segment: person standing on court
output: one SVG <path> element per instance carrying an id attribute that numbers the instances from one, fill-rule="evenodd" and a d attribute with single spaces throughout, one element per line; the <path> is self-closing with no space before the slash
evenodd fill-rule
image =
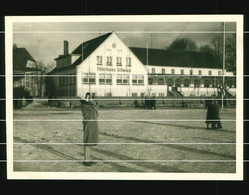
<path id="1" fill-rule="evenodd" d="M 215 120 L 214 116 L 215 118 L 214 114 L 215 116 L 214 112 L 215 110 L 214 101 L 209 99 L 210 100 L 206 100 L 207 113 L 206 118 L 207 129 L 210 129 L 209 125 L 211 124 L 211 128 L 214 129 L 215 127 L 215 123 L 214 118 Z"/>
<path id="2" fill-rule="evenodd" d="M 97 119 L 98 117 L 98 113 L 95 101 L 93 100 L 91 95 L 90 92 L 87 92 L 85 96 L 85 99 L 80 100 L 81 104 L 81 108 L 83 117 L 83 130 L 84 134 L 83 138 L 84 142 L 84 149 L 85 161 L 83 164 L 87 166 L 90 166 L 95 163 L 91 162 L 91 148 L 92 146 L 96 146 L 98 142 L 98 123 Z"/>
<path id="3" fill-rule="evenodd" d="M 152 107 L 151 105 L 152 109 L 156 109 L 156 100 L 155 95 L 154 95 L 151 101 L 152 103 Z"/>
<path id="4" fill-rule="evenodd" d="M 27 102 L 24 96 L 21 100 L 21 109 L 24 109 L 26 105 Z"/>
<path id="5" fill-rule="evenodd" d="M 215 129 L 217 124 L 217 128 L 222 128 L 221 121 L 220 123 L 219 109 L 219 105 L 218 100 L 215 100 L 214 103 L 214 113 L 215 125 L 216 123 L 215 127 Z"/>

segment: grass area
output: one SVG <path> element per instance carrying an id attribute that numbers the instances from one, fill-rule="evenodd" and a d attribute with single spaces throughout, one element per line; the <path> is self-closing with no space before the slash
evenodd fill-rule
<path id="1" fill-rule="evenodd" d="M 217 162 L 220 160 L 235 160 L 236 152 L 236 130 L 234 121 L 222 121 L 223 129 L 215 130 L 207 130 L 206 125 L 204 121 L 185 121 L 188 120 L 205 120 L 206 113 L 206 109 L 175 109 L 145 110 L 141 109 L 123 110 L 99 110 L 99 136 L 100 142 L 97 146 L 93 147 L 92 154 L 92 158 L 98 162 L 90 167 L 86 167 L 79 161 L 84 159 L 83 145 L 81 145 L 83 138 L 81 110 L 71 110 L 53 109 L 34 103 L 23 110 L 14 110 L 14 120 L 25 120 L 23 121 L 14 121 L 14 160 L 58 160 L 57 162 L 14 162 L 14 171 L 51 171 L 55 172 L 59 171 L 68 172 L 181 172 L 204 173 L 233 173 L 237 170 L 234 162 Z M 235 109 L 225 109 L 220 111 L 220 119 L 235 120 Z M 173 121 L 154 121 L 156 120 L 175 120 Z M 205 162 L 205 160 L 215 160 L 212 162 Z M 47 120 L 63 120 L 61 121 L 45 121 Z M 36 144 L 22 144 L 24 143 L 38 143 Z M 69 160 L 66 162 L 61 162 L 60 160 Z M 199 163 L 195 160 L 204 160 Z"/>

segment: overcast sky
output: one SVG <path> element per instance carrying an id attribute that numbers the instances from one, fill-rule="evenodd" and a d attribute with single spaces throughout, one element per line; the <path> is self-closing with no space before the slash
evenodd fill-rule
<path id="1" fill-rule="evenodd" d="M 103 23 L 86 22 L 62 23 L 37 22 L 35 23 L 14 23 L 13 29 L 15 33 L 13 35 L 13 43 L 17 43 L 17 47 L 25 47 L 34 58 L 37 61 L 43 61 L 45 64 L 50 63 L 55 63 L 54 58 L 58 57 L 58 55 L 63 54 L 63 40 L 69 40 L 69 52 L 71 53 L 77 46 L 83 42 L 96 37 L 102 34 L 113 31 L 122 39 L 122 41 L 130 46 L 142 47 L 146 47 L 147 43 L 154 48 L 166 48 L 177 38 L 182 38 L 187 37 L 194 41 L 197 45 L 199 47 L 210 43 L 210 40 L 218 33 L 202 33 L 207 31 L 216 32 L 223 32 L 223 26 L 221 22 L 191 22 L 187 23 L 183 22 L 166 22 L 140 23 L 136 22 L 130 23 L 123 22 L 113 23 L 115 22 Z M 226 31 L 235 31 L 236 28 L 235 23 L 226 23 Z"/>

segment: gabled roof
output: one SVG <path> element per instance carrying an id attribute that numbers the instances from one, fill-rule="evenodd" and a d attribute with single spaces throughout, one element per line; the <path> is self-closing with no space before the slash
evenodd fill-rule
<path id="1" fill-rule="evenodd" d="M 14 48 L 13 51 L 13 66 L 15 67 L 19 66 L 20 67 L 26 67 L 27 61 L 29 60 L 35 62 L 36 62 L 35 60 L 26 49 L 27 48 Z"/>
<path id="2" fill-rule="evenodd" d="M 83 53 L 83 60 L 85 60 L 92 52 L 108 38 L 112 33 L 108 33 L 106 34 L 105 34 L 96 38 L 89 40 L 85 42 L 84 42 L 77 47 L 71 54 L 76 54 L 81 55 L 81 57 L 75 62 L 76 64 L 82 61 L 82 55 Z"/>
<path id="3" fill-rule="evenodd" d="M 183 67 L 202 68 L 222 68 L 222 66 L 218 58 L 215 58 L 209 54 L 205 53 L 195 52 L 177 51 L 158 49 L 150 49 L 152 48 L 148 49 L 148 65 L 163 66 Z M 147 65 L 147 48 L 130 47 L 131 51 L 135 54 L 144 65 Z"/>

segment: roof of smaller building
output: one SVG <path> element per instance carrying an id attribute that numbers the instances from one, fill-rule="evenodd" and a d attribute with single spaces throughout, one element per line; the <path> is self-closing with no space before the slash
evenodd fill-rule
<path id="1" fill-rule="evenodd" d="M 154 49 L 150 48 L 149 50 L 148 48 L 148 65 L 161 66 L 185 67 L 200 68 L 222 68 L 222 66 L 219 60 L 211 55 L 206 53 L 195 52 L 181 51 L 176 51 L 160 49 Z M 131 51 L 135 54 L 144 65 L 147 65 L 147 48 L 130 47 Z"/>
<path id="2" fill-rule="evenodd" d="M 73 68 L 78 65 L 84 60 L 100 45 L 113 33 L 111 32 L 106 34 L 105 34 L 95 38 L 82 43 L 70 54 L 73 55 L 80 55 L 80 56 L 72 65 L 59 68 L 56 68 L 52 70 L 49 74 L 55 73 L 56 72 L 60 70 L 64 70 L 68 69 Z M 60 56 L 54 60 L 64 57 L 63 56 Z M 83 58 L 82 56 L 83 53 Z"/>
<path id="3" fill-rule="evenodd" d="M 13 51 L 13 65 L 14 71 L 16 70 L 29 71 L 34 70 L 38 70 L 35 68 L 27 68 L 26 65 L 28 60 L 33 61 L 31 62 L 36 62 L 35 60 L 26 49 L 27 48 L 14 48 Z"/>

